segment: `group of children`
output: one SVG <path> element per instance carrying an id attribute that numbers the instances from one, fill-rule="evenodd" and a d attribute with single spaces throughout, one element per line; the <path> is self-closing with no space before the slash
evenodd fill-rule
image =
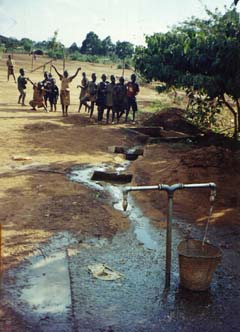
<path id="1" fill-rule="evenodd" d="M 88 81 L 84 72 L 83 71 L 82 76 L 81 85 L 77 86 L 81 88 L 80 97 L 79 95 L 80 102 L 78 111 L 79 113 L 83 105 L 85 106 L 85 112 L 86 110 L 90 113 L 90 117 L 92 117 L 94 109 L 94 105 L 97 104 L 98 116 L 98 121 L 100 124 L 103 120 L 104 111 L 106 110 L 106 123 L 109 123 L 110 113 L 111 111 L 112 113 L 111 121 L 113 124 L 116 118 L 117 123 L 119 123 L 121 117 L 125 112 L 125 122 L 127 122 L 130 109 L 132 109 L 133 115 L 133 121 L 135 121 L 135 114 L 137 110 L 137 105 L 136 96 L 139 92 L 139 86 L 136 80 L 136 75 L 134 74 L 131 75 L 131 81 L 124 85 L 124 78 L 122 77 L 119 78 L 119 82 L 117 83 L 114 75 L 110 75 L 110 82 L 106 80 L 108 79 L 104 73 L 101 77 L 101 82 L 97 84 L 96 81 L 97 78 L 94 72 L 91 77 L 91 81 Z M 90 105 L 87 103 L 90 102 Z"/>
<path id="2" fill-rule="evenodd" d="M 47 110 L 47 103 L 49 100 L 50 106 L 50 111 L 56 111 L 57 107 L 56 107 L 59 94 L 59 90 L 57 86 L 55 81 L 50 73 L 45 72 L 43 80 L 37 83 L 33 83 L 30 79 L 25 77 L 25 73 L 22 67 L 19 71 L 20 74 L 17 80 L 18 88 L 20 94 L 19 96 L 18 103 L 25 107 L 25 101 L 26 93 L 25 91 L 27 83 L 30 82 L 33 87 L 33 99 L 29 103 L 32 108 L 32 110 L 36 110 L 36 107 L 41 108 L 42 106 L 46 112 Z"/>
<path id="3" fill-rule="evenodd" d="M 85 72 L 83 72 L 81 82 L 77 87 L 81 89 L 79 99 L 80 101 L 78 111 L 79 113 L 84 105 L 86 110 L 92 118 L 95 105 L 97 106 L 97 119 L 100 124 L 103 120 L 104 112 L 106 109 L 106 123 L 115 123 L 115 120 L 118 124 L 121 118 L 125 113 L 125 122 L 127 122 L 130 110 L 132 110 L 132 119 L 135 123 L 135 116 L 138 109 L 137 104 L 136 97 L 139 92 L 139 86 L 136 80 L 136 74 L 131 74 L 131 80 L 125 84 L 124 78 L 120 77 L 117 83 L 114 75 L 110 75 L 110 81 L 107 81 L 107 76 L 102 73 L 101 80 L 97 85 L 97 77 L 94 72 L 91 76 L 91 80 L 88 80 Z M 55 81 L 51 73 L 45 72 L 43 80 L 37 83 L 33 83 L 30 79 L 25 77 L 25 73 L 23 68 L 19 69 L 20 74 L 17 80 L 18 89 L 20 94 L 18 101 L 19 104 L 25 105 L 25 100 L 26 94 L 25 92 L 27 83 L 30 82 L 33 86 L 33 98 L 29 103 L 33 110 L 36 110 L 36 107 L 40 108 L 44 108 L 45 111 L 48 111 L 48 100 L 50 104 L 50 111 L 57 111 L 57 103 L 59 95 L 62 108 L 62 116 L 68 116 L 68 108 L 70 104 L 70 87 L 69 85 L 81 69 L 79 67 L 73 76 L 69 76 L 65 69 L 62 75 L 53 64 L 52 67 L 58 75 L 61 82 L 60 93 Z"/>

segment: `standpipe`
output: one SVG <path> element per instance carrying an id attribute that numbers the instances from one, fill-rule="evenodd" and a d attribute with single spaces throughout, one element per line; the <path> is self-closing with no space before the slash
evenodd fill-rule
<path id="1" fill-rule="evenodd" d="M 127 187 L 123 189 L 123 200 L 122 205 L 125 212 L 128 205 L 127 196 L 129 192 L 134 191 L 157 190 L 161 191 L 166 191 L 168 196 L 168 209 L 167 221 L 166 244 L 166 259 L 165 282 L 165 287 L 167 290 L 170 286 L 171 270 L 171 262 L 172 240 L 172 230 L 173 208 L 173 198 L 175 190 L 186 189 L 207 188 L 211 189 L 210 201 L 214 197 L 215 199 L 216 191 L 216 184 L 212 182 L 210 183 L 188 184 L 181 184 L 181 183 L 170 185 L 162 184 L 151 186 L 137 186 Z"/>

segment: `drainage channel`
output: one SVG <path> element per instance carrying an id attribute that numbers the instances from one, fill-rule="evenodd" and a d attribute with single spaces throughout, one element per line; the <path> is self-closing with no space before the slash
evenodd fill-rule
<path id="1" fill-rule="evenodd" d="M 104 173 L 110 166 L 102 164 L 104 165 L 85 165 L 83 168 L 79 167 L 73 170 L 69 176 L 70 180 L 82 183 L 95 190 L 104 191 L 108 193 L 110 198 L 110 204 L 116 209 L 122 211 L 122 188 L 119 184 L 117 185 L 112 183 L 92 180 L 94 177 L 95 172 L 100 172 Z M 138 241 L 143 244 L 145 248 L 149 249 L 153 249 L 157 250 L 159 246 L 159 235 L 155 228 L 151 226 L 149 218 L 143 215 L 141 210 L 134 201 L 131 194 L 129 198 L 129 203 L 127 215 L 128 219 L 131 221 L 132 229 L 136 236 Z M 129 164 L 129 162 L 125 162 L 124 164 L 115 168 L 115 172 L 121 174 L 121 172 L 125 171 Z"/>
<path id="2" fill-rule="evenodd" d="M 165 274 L 165 229 L 157 230 L 151 225 L 150 221 L 142 212 L 130 194 L 126 216 L 130 222 L 130 228 L 127 232 L 115 235 L 113 239 L 100 242 L 90 238 L 85 245 L 80 244 L 78 249 L 74 252 L 69 254 L 69 263 L 73 284 L 73 309 L 77 331 L 140 331 L 148 325 L 150 332 L 156 322 L 155 318 L 162 306 L 162 318 L 167 314 L 167 310 L 163 308 L 160 299 L 164 290 Z M 122 211 L 122 185 L 107 182 L 92 180 L 96 173 L 109 172 L 109 165 L 102 165 L 86 165 L 73 169 L 69 176 L 71 180 L 84 184 L 96 191 L 103 191 L 109 194 L 109 203 L 116 209 Z M 94 264 L 106 264 L 121 274 L 123 277 L 113 282 L 106 282 L 90 277 L 86 267 Z M 173 289 L 177 287 L 178 279 L 177 255 L 174 248 L 174 256 L 172 274 L 172 283 Z M 130 162 L 126 161 L 123 165 L 114 168 L 114 174 L 125 172 Z M 179 234 L 174 230 L 173 245 L 175 249 L 180 239 Z"/>

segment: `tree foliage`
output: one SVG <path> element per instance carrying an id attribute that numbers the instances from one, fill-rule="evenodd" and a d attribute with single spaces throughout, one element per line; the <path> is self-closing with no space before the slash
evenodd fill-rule
<path id="1" fill-rule="evenodd" d="M 82 43 L 82 45 L 80 51 L 83 54 L 89 54 L 93 55 L 95 54 L 97 55 L 101 53 L 101 41 L 97 34 L 91 31 L 87 34 L 85 39 Z"/>
<path id="2" fill-rule="evenodd" d="M 75 42 L 69 47 L 69 51 L 70 53 L 79 52 L 80 50 L 76 43 Z"/>
<path id="3" fill-rule="evenodd" d="M 119 41 L 115 44 L 112 41 L 110 35 L 101 40 L 95 32 L 92 31 L 88 32 L 80 47 L 75 42 L 68 48 L 63 45 L 58 39 L 58 31 L 56 30 L 51 38 L 47 40 L 40 41 L 36 42 L 31 40 L 27 38 L 23 38 L 19 40 L 12 38 L 5 37 L 0 35 L 0 42 L 4 47 L 6 49 L 10 51 L 29 52 L 35 49 L 41 50 L 46 53 L 51 57 L 56 58 L 63 58 L 65 54 L 69 54 L 70 58 L 76 60 L 83 59 L 87 59 L 87 61 L 94 62 L 105 61 L 110 60 L 117 63 L 119 59 L 123 59 L 128 58 L 128 61 L 130 61 L 132 57 L 134 50 L 134 46 L 130 43 L 126 41 L 123 42 Z"/>
<path id="4" fill-rule="evenodd" d="M 235 137 L 239 130 L 240 118 L 240 109 L 238 100 L 240 96 L 240 34 L 239 15 L 235 9 L 226 10 L 222 15 L 217 9 L 214 13 L 207 10 L 208 18 L 204 20 L 196 18 L 192 18 L 166 33 L 157 33 L 151 36 L 146 37 L 147 47 L 137 47 L 135 54 L 135 67 L 148 81 L 157 80 L 165 83 L 165 89 L 171 87 L 182 88 L 205 95 L 211 100 L 217 98 L 219 102 L 226 105 L 234 117 L 235 127 Z M 226 95 L 232 99 L 232 103 L 227 102 Z"/>
<path id="5" fill-rule="evenodd" d="M 112 41 L 110 36 L 108 36 L 102 40 L 99 38 L 97 34 L 91 31 L 86 36 L 79 51 L 83 54 L 96 55 L 111 55 L 116 54 L 118 58 L 123 59 L 128 57 L 132 57 L 132 56 L 134 52 L 134 45 L 129 42 L 125 41 L 121 42 L 122 41 L 117 41 L 116 46 Z"/>
<path id="6" fill-rule="evenodd" d="M 59 51 L 64 49 L 64 45 L 58 40 L 58 31 L 56 31 L 58 30 L 54 31 L 54 35 L 51 37 L 47 43 L 47 49 L 48 49 L 54 52 Z"/>
<path id="7" fill-rule="evenodd" d="M 116 47 L 112 41 L 110 36 L 107 36 L 106 38 L 101 41 L 101 55 L 107 56 L 105 55 L 110 55 L 114 54 L 115 50 Z"/>
<path id="8" fill-rule="evenodd" d="M 129 42 L 125 41 L 121 42 L 122 41 L 117 41 L 116 46 L 116 54 L 120 59 L 124 59 L 129 57 L 130 59 L 133 55 L 134 51 L 134 45 Z"/>

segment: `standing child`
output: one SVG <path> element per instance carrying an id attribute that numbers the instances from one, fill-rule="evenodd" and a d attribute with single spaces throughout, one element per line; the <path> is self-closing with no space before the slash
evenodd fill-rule
<path id="1" fill-rule="evenodd" d="M 131 108 L 133 112 L 133 123 L 135 123 L 135 113 L 136 113 L 138 109 L 137 105 L 136 96 L 139 92 L 139 86 L 137 82 L 136 81 L 136 76 L 137 75 L 133 74 L 131 76 L 131 81 L 129 81 L 126 85 L 127 104 L 127 108 L 126 113 L 125 122 L 127 122 L 129 112 Z"/>
<path id="2" fill-rule="evenodd" d="M 102 77 L 102 81 L 97 85 L 97 95 L 96 104 L 98 107 L 98 121 L 100 124 L 103 119 L 103 116 L 104 110 L 106 107 L 106 95 L 108 82 L 107 84 L 106 79 L 107 78 L 105 74 L 102 74 L 101 79 Z"/>
<path id="3" fill-rule="evenodd" d="M 53 64 L 52 66 L 56 72 L 59 77 L 61 81 L 61 85 L 60 96 L 62 108 L 62 116 L 68 116 L 68 108 L 70 104 L 70 91 L 69 84 L 77 75 L 81 68 L 79 67 L 74 75 L 69 77 L 68 71 L 64 70 L 63 74 L 60 74 L 57 69 Z"/>
<path id="4" fill-rule="evenodd" d="M 54 112 L 56 112 L 57 108 L 57 102 L 59 94 L 59 90 L 56 84 L 56 83 L 55 79 L 52 79 L 50 89 L 49 96 L 50 108 L 51 106 L 50 111 L 52 112 L 54 107 Z"/>
<path id="5" fill-rule="evenodd" d="M 82 98 L 81 102 L 84 106 L 88 108 L 88 110 L 90 113 L 90 117 L 92 117 L 94 109 L 94 105 L 96 101 L 97 93 L 97 87 L 96 80 L 97 78 L 95 73 L 92 73 L 91 77 L 92 79 L 93 80 L 89 82 L 87 88 L 87 92 L 85 96 L 85 97 Z M 90 101 L 91 105 L 91 106 L 88 105 L 87 101 Z"/>
<path id="6" fill-rule="evenodd" d="M 18 89 L 20 93 L 18 101 L 18 104 L 22 103 L 21 104 L 22 106 L 26 106 L 25 103 L 25 99 L 26 95 L 25 91 L 27 82 L 27 79 L 25 77 L 25 73 L 23 68 L 22 67 L 19 71 L 20 75 L 17 80 Z"/>
<path id="7" fill-rule="evenodd" d="M 110 82 L 107 86 L 106 91 L 106 104 L 107 110 L 106 123 L 110 123 L 109 122 L 110 111 L 112 110 L 112 122 L 114 122 L 113 111 L 113 92 L 115 85 L 115 77 L 116 76 L 112 75 L 110 77 Z"/>
<path id="8" fill-rule="evenodd" d="M 7 78 L 8 82 L 9 80 L 10 75 L 12 75 L 14 79 L 15 84 L 16 82 L 16 80 L 14 72 L 14 65 L 15 65 L 14 61 L 11 57 L 11 55 L 8 55 L 8 59 L 6 63 L 7 67 Z"/>
<path id="9" fill-rule="evenodd" d="M 50 93 L 50 89 L 52 77 L 50 76 L 51 74 L 46 71 L 44 73 L 44 78 L 42 82 L 41 82 L 43 86 L 44 90 L 44 99 L 45 105 L 47 108 L 48 104 L 47 106 L 47 102 L 49 99 Z"/>
<path id="10" fill-rule="evenodd" d="M 124 78 L 122 77 L 119 78 L 119 83 L 117 84 L 115 84 L 113 91 L 113 111 L 112 122 L 114 123 L 115 118 L 115 114 L 117 117 L 117 123 L 119 123 L 120 117 L 123 115 L 127 105 L 126 98 L 126 87 L 124 84 Z"/>
<path id="11" fill-rule="evenodd" d="M 88 79 L 87 79 L 85 71 L 84 73 L 83 71 L 82 76 L 81 85 L 78 85 L 77 88 L 81 87 L 81 90 L 79 98 L 80 101 L 78 111 L 79 113 L 83 104 L 82 101 L 82 99 L 86 96 L 87 92 L 88 84 Z M 88 107 L 85 106 L 85 112 Z"/>

